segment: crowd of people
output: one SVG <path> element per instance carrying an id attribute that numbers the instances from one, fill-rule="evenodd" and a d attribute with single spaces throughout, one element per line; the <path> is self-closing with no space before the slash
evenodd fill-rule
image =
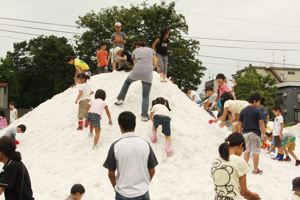
<path id="1" fill-rule="evenodd" d="M 218 74 L 216 78 L 218 85 L 216 93 L 211 86 L 204 88 L 208 98 L 203 101 L 196 91 L 186 88 L 183 91 L 189 98 L 205 110 L 213 118 L 212 122 L 216 123 L 221 120 L 220 127 L 228 127 L 232 132 L 219 147 L 219 155 L 213 162 L 210 176 L 214 179 L 215 199 L 260 199 L 258 194 L 249 190 L 247 186 L 246 174 L 251 170 L 248 164 L 251 153 L 253 157 L 253 174 L 262 175 L 263 171 L 258 168 L 261 148 L 269 140 L 274 140 L 274 146 L 266 153 L 270 153 L 277 147 L 278 152 L 274 160 L 283 161 L 291 161 L 289 154 L 296 160 L 296 167 L 300 162 L 294 152 L 297 138 L 291 133 L 283 132 L 283 119 L 280 108 L 277 104 L 271 109 L 275 116 L 273 131 L 268 134 L 266 130 L 269 119 L 268 109 L 264 107 L 264 98 L 257 93 L 252 93 L 247 101 L 236 99 L 233 83 L 227 80 L 224 74 Z M 115 22 L 116 32 L 112 34 L 111 39 L 112 48 L 108 54 L 106 50 L 107 43 L 102 42 L 100 48 L 97 52 L 97 65 L 99 74 L 111 71 L 108 65 L 110 59 L 113 70 L 130 72 L 116 98 L 115 106 L 119 106 L 126 103 L 125 98 L 131 84 L 136 81 L 141 81 L 142 87 L 141 121 L 151 120 L 152 135 L 149 140 L 154 144 L 158 138 L 157 129 L 161 124 L 166 143 L 165 151 L 167 156 L 173 156 L 171 145 L 171 109 L 168 100 L 160 96 L 153 100 L 149 116 L 149 96 L 152 85 L 154 67 L 158 70 L 161 82 L 167 82 L 168 49 L 170 33 L 170 28 L 166 26 L 162 28 L 160 36 L 156 39 L 151 48 L 145 46 L 144 42 L 138 41 L 134 43 L 132 53 L 125 50 L 124 46 L 127 38 L 125 33 L 121 32 L 122 27 L 120 22 Z M 115 193 L 115 200 L 138 199 L 150 200 L 150 195 L 148 189 L 150 183 L 155 173 L 155 168 L 158 164 L 155 154 L 148 142 L 140 138 L 135 131 L 136 123 L 136 117 L 132 112 L 124 111 L 118 117 L 118 123 L 122 137 L 113 143 L 109 149 L 107 157 L 103 165 L 108 171 L 109 178 Z M 94 138 L 92 149 L 97 150 L 102 146 L 99 142 L 101 129 L 101 121 L 104 109 L 109 120 L 109 124 L 113 125 L 111 114 L 105 101 L 106 97 L 106 92 L 100 88 L 94 93 L 88 83 L 91 76 L 88 65 L 83 61 L 70 55 L 66 57 L 66 62 L 75 66 L 75 85 L 79 92 L 74 104 L 78 104 L 78 131 L 83 130 L 84 126 L 90 130 L 88 136 Z M 27 130 L 25 125 L 21 124 L 15 127 L 10 127 L 0 139 L 0 161 L 5 164 L 0 175 L 0 195 L 4 192 L 6 199 L 16 199 L 33 200 L 33 196 L 29 174 L 21 159 L 21 154 L 15 150 L 18 143 L 16 139 L 16 133 L 23 133 Z M 80 200 L 85 192 L 85 188 L 80 184 L 75 184 L 66 200 Z M 300 189 L 300 177 L 293 179 L 294 198 L 299 197 Z M 19 118 L 14 103 L 10 101 L 9 106 L 11 111 L 10 116 L 11 122 Z M 6 128 L 7 126 L 4 112 L 0 112 L 0 128 Z M 217 118 L 213 112 L 214 108 L 218 110 Z M 244 152 L 244 160 L 240 157 Z M 174 77 L 169 79 L 174 83 Z M 90 96 L 94 94 L 94 99 Z"/>

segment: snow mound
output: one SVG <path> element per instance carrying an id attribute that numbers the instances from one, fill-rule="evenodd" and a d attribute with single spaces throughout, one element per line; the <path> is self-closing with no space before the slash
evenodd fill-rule
<path id="1" fill-rule="evenodd" d="M 131 85 L 126 97 L 125 102 L 122 106 L 115 106 L 114 103 L 124 81 L 129 73 L 121 72 L 110 73 L 92 76 L 89 84 L 93 90 L 104 89 L 108 95 L 106 101 L 112 116 L 113 126 L 109 126 L 106 113 L 101 121 L 102 129 L 99 142 L 104 146 L 96 151 L 92 151 L 93 138 L 88 138 L 88 129 L 77 131 L 77 115 L 78 105 L 74 104 L 79 91 L 75 88 L 70 88 L 38 106 L 32 111 L 16 121 L 13 125 L 24 123 L 27 127 L 26 134 L 16 134 L 20 143 L 16 149 L 22 153 L 23 161 L 27 167 L 30 174 L 34 196 L 37 200 L 50 199 L 63 199 L 68 196 L 71 186 L 76 183 L 81 183 L 87 189 L 83 199 L 96 200 L 114 199 L 114 192 L 107 175 L 107 170 L 102 166 L 106 158 L 110 145 L 121 136 L 117 121 L 118 115 L 123 111 L 132 111 L 137 117 L 137 124 L 136 131 L 139 135 L 150 143 L 152 121 L 144 122 L 140 121 L 142 94 L 142 85 L 139 80 Z M 171 109 L 172 148 L 174 152 L 173 156 L 167 157 L 165 153 L 165 140 L 160 127 L 158 131 L 158 141 L 151 145 L 160 164 L 156 167 L 156 173 L 149 189 L 151 198 L 157 200 L 175 200 L 184 199 L 188 200 L 213 199 L 214 195 L 214 187 L 213 180 L 209 177 L 211 163 L 218 154 L 218 147 L 230 132 L 220 128 L 215 124 L 209 125 L 208 121 L 211 117 L 183 94 L 173 83 L 160 83 L 158 74 L 154 72 L 154 79 L 150 95 L 150 101 L 161 96 L 169 100 Z M 248 187 L 259 194 L 264 199 L 291 199 L 291 182 L 294 177 L 299 176 L 299 168 L 294 167 L 294 161 L 287 163 L 283 163 L 271 160 L 269 156 L 262 153 L 260 161 L 260 167 L 265 173 L 261 176 L 248 174 Z M 300 156 L 299 142 L 295 152 Z M 249 163 L 253 169 L 252 159 Z M 0 199 L 4 199 L 3 194 Z"/>

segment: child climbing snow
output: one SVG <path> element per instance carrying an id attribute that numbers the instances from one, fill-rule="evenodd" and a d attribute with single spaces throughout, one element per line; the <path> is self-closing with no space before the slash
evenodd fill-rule
<path id="1" fill-rule="evenodd" d="M 157 47 L 157 56 L 159 69 L 160 75 L 160 81 L 163 82 L 167 82 L 167 71 L 168 59 L 168 55 L 167 50 L 168 52 L 168 46 L 170 34 L 170 28 L 166 26 L 167 27 L 163 27 L 161 31 L 161 36 L 155 40 L 152 47 L 155 52 L 155 47 Z"/>
<path id="2" fill-rule="evenodd" d="M 6 116 L 4 112 L 5 111 L 0 111 L 0 131 L 7 127 L 7 121 Z"/>
<path id="3" fill-rule="evenodd" d="M 153 135 L 150 139 L 152 143 L 155 143 L 157 139 L 157 129 L 159 125 L 162 125 L 162 132 L 165 136 L 166 142 L 166 150 L 167 156 L 171 156 L 173 153 L 170 146 L 171 144 L 171 132 L 170 123 L 171 119 L 170 116 L 169 111 L 171 111 L 168 101 L 161 97 L 158 97 L 158 98 L 152 101 L 152 108 L 150 112 L 150 117 L 151 121 L 153 121 L 152 131 Z"/>
<path id="4" fill-rule="evenodd" d="M 106 96 L 106 94 L 104 90 L 98 89 L 95 94 L 95 99 L 89 102 L 88 105 L 89 105 L 87 110 L 88 112 L 87 116 L 87 120 L 90 124 L 90 130 L 89 137 L 92 137 L 93 135 L 93 128 L 95 128 L 95 134 L 94 141 L 94 145 L 92 146 L 93 150 L 97 150 L 101 145 L 98 144 L 101 129 L 100 125 L 100 121 L 102 117 L 103 111 L 105 110 L 109 119 L 109 124 L 113 125 L 112 124 L 112 122 L 110 113 L 108 107 L 105 102 Z"/>
<path id="5" fill-rule="evenodd" d="M 236 132 L 231 134 L 226 138 L 224 143 L 219 146 L 219 152 L 220 156 L 215 159 L 211 167 L 211 172 L 210 176 L 212 177 L 214 181 L 215 195 L 215 199 L 247 199 L 256 200 L 260 199 L 259 195 L 255 192 L 251 192 L 247 187 L 246 174 L 251 170 L 245 160 L 240 157 L 246 148 L 245 144 L 245 140 L 241 133 Z"/>
<path id="6" fill-rule="evenodd" d="M 86 81 L 91 77 L 84 74 L 85 73 L 81 73 L 77 75 L 78 86 L 77 87 L 79 91 L 79 93 L 75 102 L 76 105 L 79 101 L 78 117 L 79 121 L 78 122 L 78 126 L 77 130 L 83 130 L 83 118 L 86 118 L 87 113 L 86 111 L 88 107 L 88 104 L 91 100 L 90 94 L 91 95 L 94 93 L 86 82 Z M 86 128 L 89 124 L 89 123 L 86 119 L 85 124 Z"/>

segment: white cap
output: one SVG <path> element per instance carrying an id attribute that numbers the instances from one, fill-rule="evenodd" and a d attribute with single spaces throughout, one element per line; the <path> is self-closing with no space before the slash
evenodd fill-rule
<path id="1" fill-rule="evenodd" d="M 122 26 L 120 22 L 116 22 L 115 25 L 115 27 L 121 27 Z"/>
<path id="2" fill-rule="evenodd" d="M 114 53 L 115 56 L 120 50 L 124 50 L 123 49 L 119 47 L 115 47 L 113 51 Z"/>

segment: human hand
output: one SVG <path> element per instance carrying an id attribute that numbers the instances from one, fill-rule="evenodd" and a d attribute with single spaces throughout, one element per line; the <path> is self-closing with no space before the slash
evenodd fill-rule
<path id="1" fill-rule="evenodd" d="M 261 199 L 259 195 L 257 193 L 253 192 L 252 193 L 252 197 L 249 199 L 254 200 L 260 200 Z"/>
<path id="2" fill-rule="evenodd" d="M 98 62 L 97 67 L 100 67 L 100 63 L 99 64 Z"/>
<path id="3" fill-rule="evenodd" d="M 78 102 L 78 100 L 76 100 L 75 103 L 76 105 Z"/>
<path id="4" fill-rule="evenodd" d="M 265 133 L 263 136 L 264 141 L 265 140 L 267 140 L 267 135 Z"/>
<path id="5" fill-rule="evenodd" d="M 280 141 L 282 137 L 282 134 L 280 134 L 279 137 Z"/>
<path id="6" fill-rule="evenodd" d="M 266 154 L 270 154 L 272 152 L 267 151 L 269 152 L 266 152 Z"/>
<path id="7" fill-rule="evenodd" d="M 112 125 L 113 125 L 112 121 L 109 121 L 109 124 Z"/>
<path id="8" fill-rule="evenodd" d="M 218 123 L 216 122 L 219 120 L 215 119 L 213 121 L 214 123 Z"/>

